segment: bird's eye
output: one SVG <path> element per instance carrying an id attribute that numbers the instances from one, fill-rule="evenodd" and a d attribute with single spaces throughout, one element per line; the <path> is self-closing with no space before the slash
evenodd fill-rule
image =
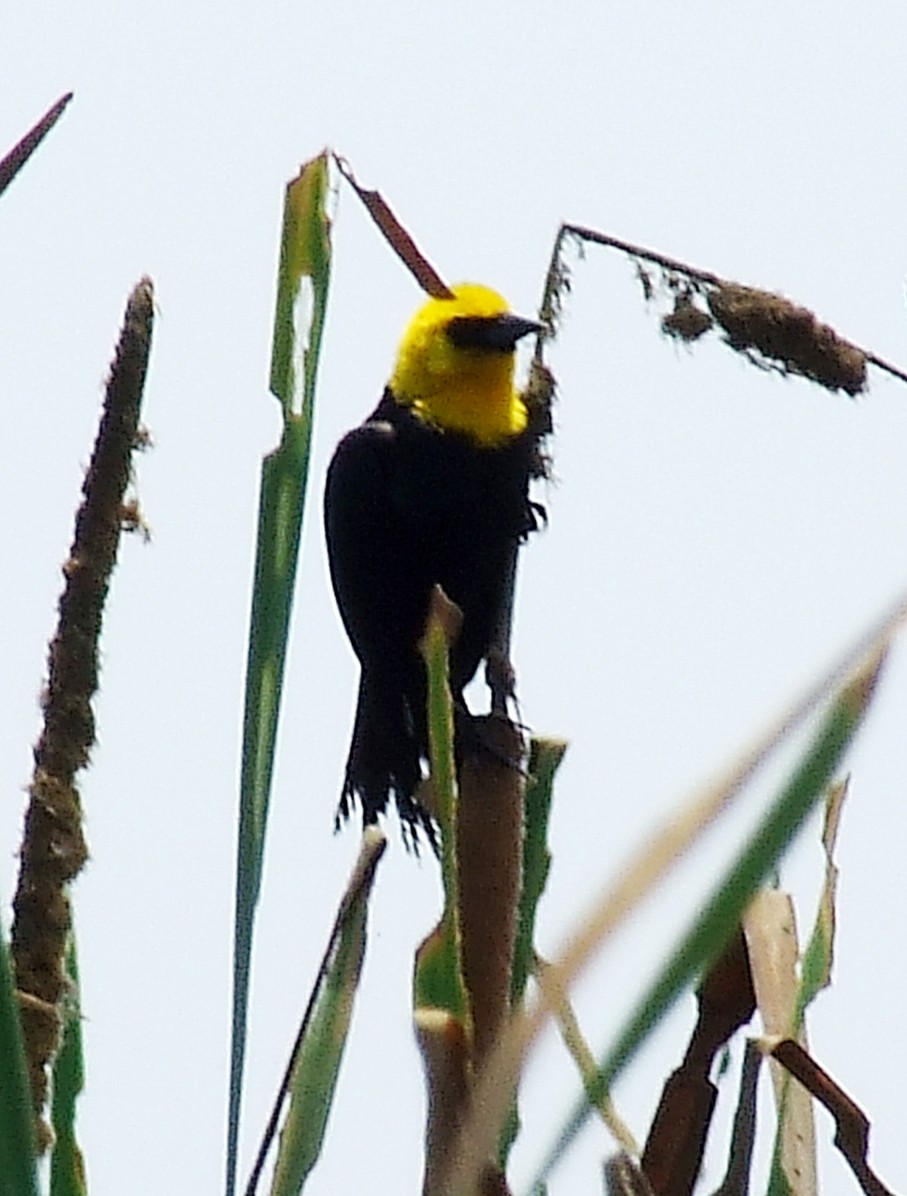
<path id="1" fill-rule="evenodd" d="M 491 351 L 500 350 L 495 333 L 496 320 L 492 318 L 462 316 L 453 318 L 446 326 L 447 336 L 456 347 Z"/>
<path id="2" fill-rule="evenodd" d="M 463 316 L 451 319 L 446 328 L 448 338 L 456 347 L 495 353 L 512 353 L 518 341 L 529 333 L 541 331 L 541 325 L 534 321 L 506 312 L 496 316 L 478 317 Z"/>

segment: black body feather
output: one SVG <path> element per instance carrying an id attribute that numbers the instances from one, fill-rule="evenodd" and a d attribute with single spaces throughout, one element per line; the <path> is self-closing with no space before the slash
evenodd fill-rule
<path id="1" fill-rule="evenodd" d="M 532 440 L 526 432 L 497 447 L 480 446 L 464 435 L 434 428 L 396 402 L 389 388 L 368 420 L 341 440 L 328 470 L 324 514 L 331 577 L 341 616 L 362 669 L 354 727 L 337 820 L 348 816 L 356 799 L 361 803 L 364 824 L 375 822 L 393 796 L 401 818 L 415 830 L 421 825 L 432 835 L 430 821 L 415 797 L 428 751 L 425 668 L 417 646 L 424 630 L 431 587 L 437 582 L 463 612 L 463 626 L 451 654 L 451 686 L 456 703 L 489 649 L 504 596 L 513 548 L 536 524 L 528 493 Z"/>

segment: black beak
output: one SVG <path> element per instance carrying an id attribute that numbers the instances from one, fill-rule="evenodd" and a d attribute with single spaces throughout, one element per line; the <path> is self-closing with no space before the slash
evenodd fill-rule
<path id="1" fill-rule="evenodd" d="M 447 335 L 456 347 L 504 353 L 513 352 L 517 342 L 527 334 L 542 332 L 542 325 L 537 322 L 508 313 L 492 317 L 455 317 L 447 324 Z"/>

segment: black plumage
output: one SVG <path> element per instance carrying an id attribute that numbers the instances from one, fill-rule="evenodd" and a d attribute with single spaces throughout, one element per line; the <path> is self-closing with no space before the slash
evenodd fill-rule
<path id="1" fill-rule="evenodd" d="M 403 822 L 431 830 L 429 819 L 415 798 L 428 752 L 425 668 L 417 646 L 424 630 L 431 587 L 437 582 L 463 612 L 463 626 L 451 652 L 451 686 L 456 704 L 490 647 L 505 591 L 514 547 L 536 524 L 528 493 L 532 440 L 525 430 L 496 446 L 481 445 L 468 435 L 434 426 L 399 403 L 389 387 L 371 416 L 339 442 L 328 471 L 324 512 L 331 577 L 342 619 L 361 666 L 359 694 L 337 821 L 349 815 L 356 799 L 361 803 L 364 823 L 374 822 L 393 796 Z"/>

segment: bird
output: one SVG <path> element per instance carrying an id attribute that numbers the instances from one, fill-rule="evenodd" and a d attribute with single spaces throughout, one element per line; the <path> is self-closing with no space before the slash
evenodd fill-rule
<path id="1" fill-rule="evenodd" d="M 417 846 L 420 828 L 436 844 L 433 822 L 417 798 L 429 752 L 426 706 L 427 676 L 418 645 L 424 632 L 432 589 L 437 583 L 461 610 L 464 619 L 450 652 L 450 687 L 457 714 L 466 711 L 463 690 L 489 652 L 503 605 L 515 549 L 536 527 L 538 506 L 528 498 L 535 442 L 526 408 L 514 384 L 516 343 L 543 328 L 537 321 L 517 316 L 498 292 L 475 282 L 450 287 L 449 297 L 428 299 L 416 312 L 402 335 L 392 374 L 374 411 L 339 442 L 327 470 L 323 513 L 330 577 L 341 619 L 361 669 L 352 734 L 335 824 L 338 829 L 359 802 L 364 826 L 375 823 L 393 799 L 402 824 Z"/>

